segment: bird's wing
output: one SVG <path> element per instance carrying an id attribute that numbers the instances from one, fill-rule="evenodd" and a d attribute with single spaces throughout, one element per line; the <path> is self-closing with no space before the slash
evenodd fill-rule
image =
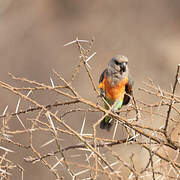
<path id="1" fill-rule="evenodd" d="M 125 87 L 125 90 L 126 94 L 124 95 L 123 104 L 123 105 L 127 105 L 128 104 L 130 100 L 130 96 L 132 93 L 133 80 L 132 79 L 130 74 L 128 77 L 128 82 Z"/>
<path id="2" fill-rule="evenodd" d="M 102 82 L 104 78 L 104 76 L 107 71 L 107 69 L 105 69 L 101 74 L 99 80 L 99 84 L 102 83 Z"/>
<path id="3" fill-rule="evenodd" d="M 104 86 L 103 82 L 105 74 L 107 70 L 108 69 L 105 69 L 100 76 L 99 81 L 98 89 L 99 88 L 100 88 L 100 92 L 103 97 L 105 97 L 105 93 Z"/>

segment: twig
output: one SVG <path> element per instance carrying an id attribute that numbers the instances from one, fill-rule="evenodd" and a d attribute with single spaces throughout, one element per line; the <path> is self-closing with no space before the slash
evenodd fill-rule
<path id="1" fill-rule="evenodd" d="M 174 102 L 173 98 L 174 100 L 174 95 L 177 83 L 178 83 L 178 77 L 179 75 L 180 63 L 177 68 L 176 76 L 175 77 L 175 81 L 173 87 L 171 99 L 172 99 L 170 103 L 169 108 L 167 112 L 167 115 L 164 128 L 165 134 L 167 137 L 167 130 L 169 119 L 169 117 L 171 112 L 172 106 Z"/>

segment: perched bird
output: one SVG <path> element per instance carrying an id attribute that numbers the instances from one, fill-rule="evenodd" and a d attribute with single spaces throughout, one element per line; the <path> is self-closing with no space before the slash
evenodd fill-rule
<path id="1" fill-rule="evenodd" d="M 131 76 L 130 76 L 127 64 L 128 64 L 128 58 L 119 54 L 111 59 L 107 67 L 102 73 L 99 80 L 99 84 L 98 87 L 100 90 L 101 95 L 102 95 L 110 106 L 112 106 L 112 111 L 115 112 L 121 109 L 122 105 L 126 105 L 128 104 L 130 100 L 130 96 L 132 93 L 132 88 L 133 82 Z M 106 116 L 101 122 L 100 124 L 100 128 L 109 130 L 112 125 L 112 119 L 110 116 Z M 104 108 L 109 109 L 108 105 L 106 103 Z"/>

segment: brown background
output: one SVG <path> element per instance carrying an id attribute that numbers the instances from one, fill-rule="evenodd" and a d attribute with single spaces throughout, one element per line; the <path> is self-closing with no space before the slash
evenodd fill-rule
<path id="1" fill-rule="evenodd" d="M 91 65 L 96 85 L 98 82 L 98 77 L 112 56 L 119 54 L 126 55 L 129 59 L 129 65 L 135 84 L 135 89 L 145 80 L 149 77 L 162 87 L 170 90 L 170 84 L 173 82 L 177 64 L 180 63 L 180 0 L 165 0 L 153 1 L 135 0 L 137 1 L 127 0 L 112 1 L 104 0 L 95 1 L 79 0 L 38 0 L 34 1 L 30 0 L 0 0 L 0 81 L 12 82 L 8 75 L 8 71 L 18 76 L 41 82 L 50 84 L 49 76 L 52 76 L 52 69 L 56 70 L 68 80 L 71 76 L 73 70 L 79 62 L 78 51 L 76 47 L 72 45 L 65 47 L 62 46 L 78 37 L 81 39 L 90 39 L 95 36 L 95 41 L 94 48 L 97 54 L 89 63 Z M 38 164 L 33 166 L 29 164 L 24 163 L 20 152 L 17 156 L 19 161 L 25 169 L 25 179 L 53 179 L 54 177 L 45 169 Z M 96 102 L 96 97 L 92 90 L 88 91 L 91 87 L 83 70 L 76 80 L 74 84 L 80 95 Z M 8 103 L 10 112 L 14 111 L 18 98 L 11 94 L 1 88 L 0 91 L 0 112 L 2 112 Z M 40 103 L 47 103 L 55 101 L 46 97 L 41 96 Z M 74 121 L 78 122 L 79 115 Z M 20 85 L 20 83 L 14 83 L 14 85 Z M 18 176 L 11 179 L 20 178 Z M 140 94 L 141 93 L 137 93 L 137 98 Z"/>

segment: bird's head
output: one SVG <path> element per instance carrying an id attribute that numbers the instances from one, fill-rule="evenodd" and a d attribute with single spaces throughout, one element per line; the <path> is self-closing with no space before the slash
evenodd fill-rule
<path id="1" fill-rule="evenodd" d="M 120 55 L 116 55 L 118 56 L 113 57 L 110 61 L 108 65 L 108 70 L 112 72 L 110 73 L 124 75 L 128 73 L 128 65 L 127 67 L 128 62 L 128 58 L 124 56 Z"/>

